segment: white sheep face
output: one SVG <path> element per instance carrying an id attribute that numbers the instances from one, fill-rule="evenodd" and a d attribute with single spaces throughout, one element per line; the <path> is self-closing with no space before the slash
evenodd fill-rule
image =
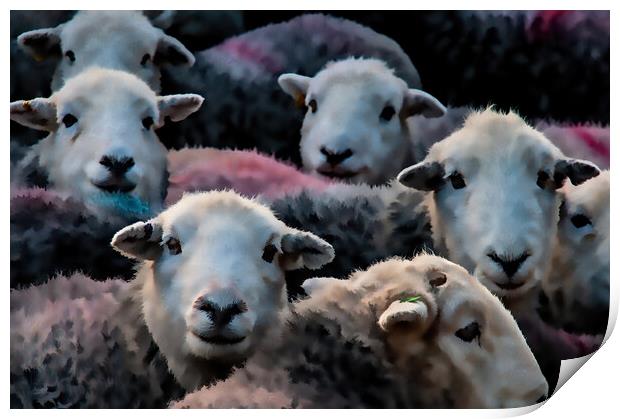
<path id="1" fill-rule="evenodd" d="M 311 297 L 306 307 L 311 310 L 314 300 L 324 298 L 329 300 L 337 296 L 340 306 L 350 306 L 351 317 L 361 324 L 369 316 L 378 323 L 397 370 L 406 376 L 419 399 L 431 406 L 453 406 L 459 408 L 505 408 L 531 405 L 546 397 L 548 389 L 546 381 L 514 319 L 501 302 L 463 268 L 442 258 L 430 255 L 421 255 L 411 260 L 394 259 L 379 263 L 345 281 L 322 279 L 311 279 Z M 349 289 L 348 293 L 339 292 L 338 288 Z M 347 333 L 355 334 L 359 325 Z M 321 281 L 326 281 L 326 285 L 321 286 Z"/>
<path id="2" fill-rule="evenodd" d="M 126 71 L 134 74 L 149 84 L 153 90 L 160 91 L 160 72 L 158 66 L 164 63 L 192 65 L 194 61 L 193 55 L 177 40 L 163 33 L 161 29 L 154 27 L 142 13 L 131 11 L 81 11 L 76 14 L 73 19 L 54 28 L 39 29 L 27 32 L 18 37 L 19 45 L 28 53 L 37 59 L 56 57 L 60 60 L 52 84 L 52 90 L 57 91 L 67 80 L 88 68 L 95 66 Z"/>
<path id="3" fill-rule="evenodd" d="M 434 238 L 439 247 L 446 250 L 451 259 L 465 267 L 493 292 L 501 296 L 517 297 L 536 287 L 548 273 L 559 214 L 560 198 L 556 190 L 568 176 L 576 184 L 598 173 L 598 169 L 590 163 L 566 159 L 543 135 L 527 125 L 523 120 L 513 113 L 505 115 L 487 110 L 472 114 L 466 121 L 464 127 L 432 147 L 424 161 L 401 172 L 398 179 L 407 186 L 432 192 L 428 199 Z"/>
<path id="4" fill-rule="evenodd" d="M 111 244 L 128 256 L 152 261 L 144 265 L 137 279 L 143 281 L 141 292 L 146 323 L 180 383 L 187 388 L 196 388 L 206 383 L 200 371 L 192 371 L 192 358 L 230 362 L 242 360 L 265 339 L 279 331 L 280 317 L 286 314 L 287 301 L 283 270 L 303 267 L 316 268 L 333 259 L 333 250 L 330 245 L 312 234 L 289 228 L 276 218 L 269 209 L 231 192 L 209 192 L 200 194 L 186 195 L 177 203 L 152 220 L 127 227 L 115 235 Z"/>
<path id="5" fill-rule="evenodd" d="M 554 251 L 553 268 L 548 278 L 543 281 L 543 290 L 548 298 L 548 307 L 551 311 L 552 321 L 559 326 L 573 332 L 605 333 L 609 312 L 610 238 L 610 171 L 606 171 L 578 186 L 567 184 L 563 189 L 565 200 L 561 212 L 556 246 Z"/>
<path id="6" fill-rule="evenodd" d="M 445 108 L 433 97 L 422 91 L 407 88 L 406 83 L 400 79 L 382 61 L 371 59 L 349 59 L 329 64 L 313 78 L 292 74 L 283 74 L 278 81 L 283 90 L 295 98 L 298 103 L 306 105 L 307 111 L 302 126 L 300 148 L 303 166 L 310 173 L 356 182 L 375 184 L 383 183 L 394 177 L 412 158 L 412 142 L 405 118 L 417 114 L 433 117 L 444 115 Z"/>
<path id="7" fill-rule="evenodd" d="M 99 200 L 110 194 L 125 195 L 136 198 L 145 203 L 154 211 L 160 209 L 166 192 L 167 170 L 166 149 L 155 134 L 154 128 L 162 125 L 164 116 L 168 116 L 173 120 L 183 119 L 200 107 L 203 99 L 197 95 L 158 96 L 142 81 L 133 75 L 119 71 L 99 69 L 89 69 L 68 82 L 64 87 L 49 98 L 39 98 L 28 101 L 19 101 L 11 103 L 11 118 L 25 126 L 50 132 L 49 136 L 34 146 L 21 164 L 27 165 L 34 158 L 47 173 L 50 183 L 60 192 L 80 199 L 96 208 Z"/>

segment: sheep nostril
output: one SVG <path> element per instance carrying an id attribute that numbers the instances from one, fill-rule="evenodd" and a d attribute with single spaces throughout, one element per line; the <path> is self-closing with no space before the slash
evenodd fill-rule
<path id="1" fill-rule="evenodd" d="M 525 261 L 530 255 L 527 251 L 515 258 L 513 256 L 499 255 L 493 251 L 486 255 L 494 262 L 500 266 L 508 278 L 512 278 L 520 268 Z"/>
<path id="2" fill-rule="evenodd" d="M 135 165 L 135 161 L 132 157 L 128 157 L 118 158 L 105 155 L 101 158 L 99 162 L 102 166 L 106 167 L 111 173 L 117 176 L 123 175 L 131 169 Z"/>
<path id="3" fill-rule="evenodd" d="M 332 165 L 336 165 L 351 157 L 353 155 L 353 151 L 349 148 L 339 152 L 334 151 L 330 150 L 323 146 L 320 148 L 320 152 L 325 156 L 327 162 Z"/>

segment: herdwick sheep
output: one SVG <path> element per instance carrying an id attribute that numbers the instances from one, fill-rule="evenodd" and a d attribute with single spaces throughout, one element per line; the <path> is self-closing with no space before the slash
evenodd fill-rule
<path id="1" fill-rule="evenodd" d="M 115 232 L 129 223 L 148 218 L 149 214 L 130 205 L 134 202 L 117 198 L 110 200 L 109 204 L 114 206 L 113 211 L 123 217 L 101 217 L 92 213 L 82 202 L 60 196 L 52 190 L 31 188 L 11 190 L 10 214 L 10 288 L 19 288 L 44 282 L 58 273 L 68 274 L 78 271 L 85 273 L 92 279 L 102 281 L 112 277 L 119 277 L 129 281 L 133 276 L 133 262 L 115 252 L 108 244 Z"/>
<path id="2" fill-rule="evenodd" d="M 143 80 L 157 93 L 160 89 L 160 65 L 165 64 L 192 66 L 195 60 L 193 55 L 176 39 L 165 34 L 161 29 L 154 27 L 141 12 L 129 11 L 80 11 L 70 20 L 55 27 L 34 30 L 23 33 L 17 39 L 18 43 L 29 55 L 38 60 L 53 58 L 60 59 L 52 81 L 52 92 L 59 90 L 68 79 L 93 66 L 126 71 L 136 75 Z"/>
<path id="3" fill-rule="evenodd" d="M 604 334 L 607 327 L 610 295 L 609 285 L 610 275 L 610 177 L 609 172 L 605 171 L 595 178 L 589 180 L 578 186 L 564 185 L 565 199 L 561 210 L 557 238 L 550 275 L 543 280 L 543 311 L 548 313 L 547 319 L 553 324 L 572 332 L 596 334 Z"/>
<path id="4" fill-rule="evenodd" d="M 132 284 L 135 294 L 141 297 L 143 315 L 149 330 L 178 382 L 187 390 L 196 389 L 226 375 L 231 367 L 242 362 L 260 346 L 268 345 L 279 332 L 281 320 L 288 310 L 285 288 L 284 271 L 302 267 L 317 269 L 334 258 L 333 248 L 317 236 L 287 226 L 266 207 L 229 191 L 213 191 L 196 194 L 187 194 L 178 202 L 147 222 L 138 222 L 119 231 L 112 240 L 112 246 L 126 256 L 143 261 Z"/>
<path id="5" fill-rule="evenodd" d="M 414 146 L 415 140 L 405 119 L 415 115 L 433 118 L 443 116 L 447 109 L 435 98 L 422 90 L 408 88 L 406 82 L 395 76 L 393 71 L 382 60 L 349 58 L 344 60 L 329 63 L 313 77 L 290 73 L 281 75 L 278 79 L 279 86 L 296 101 L 307 108 L 301 131 L 300 152 L 303 166 L 308 172 L 333 178 L 344 179 L 356 183 L 382 184 L 391 179 L 404 167 L 423 158 L 423 148 Z"/>
<path id="6" fill-rule="evenodd" d="M 193 94 L 158 96 L 141 80 L 132 74 L 108 69 L 92 68 L 71 79 L 58 91 L 49 98 L 40 98 L 10 103 L 11 119 L 27 127 L 49 132 L 48 136 L 35 145 L 17 166 L 18 178 L 32 181 L 32 173 L 44 173 L 52 186 L 60 192 L 83 201 L 96 211 L 100 209 L 98 202 L 108 200 L 111 194 L 134 198 L 155 213 L 161 208 L 167 187 L 166 149 L 158 140 L 153 129 L 163 125 L 165 117 L 178 122 L 201 107 L 203 97 Z"/>
<path id="7" fill-rule="evenodd" d="M 192 68 L 178 69 L 163 69 L 162 90 L 167 94 L 181 91 L 208 92 L 211 101 L 195 115 L 173 129 L 164 127 L 160 136 L 168 147 L 203 146 L 222 148 L 254 149 L 300 166 L 299 132 L 306 109 L 296 109 L 288 96 L 278 87 L 277 78 L 284 73 L 315 74 L 329 62 L 354 56 L 381 59 L 411 88 L 421 88 L 419 75 L 411 60 L 393 40 L 354 22 L 325 15 L 314 14 L 300 16 L 289 21 L 266 26 L 229 39 L 221 44 L 196 54 L 196 63 Z"/>
<path id="8" fill-rule="evenodd" d="M 428 192 L 426 200 L 431 220 L 434 242 L 441 252 L 473 273 L 482 283 L 499 296 L 515 301 L 534 290 L 547 275 L 551 267 L 551 255 L 556 234 L 561 196 L 556 192 L 568 177 L 575 186 L 599 174 L 599 170 L 593 163 L 568 158 L 542 134 L 529 126 L 516 113 L 501 114 L 489 109 L 469 115 L 463 127 L 445 139 L 433 145 L 423 161 L 402 171 L 397 178 L 405 186 Z"/>
<path id="9" fill-rule="evenodd" d="M 11 408 L 150 408 L 163 407 L 171 400 L 181 397 L 185 393 L 169 372 L 165 361 L 151 337 L 141 317 L 138 294 L 131 294 L 131 285 L 123 281 L 109 279 L 104 282 L 95 282 L 79 273 L 68 277 L 56 277 L 41 285 L 11 292 L 10 339 L 10 380 Z"/>
<path id="10" fill-rule="evenodd" d="M 354 274 L 346 281 L 324 278 L 314 278 L 305 282 L 311 297 L 294 304 L 279 344 L 271 350 L 258 353 L 228 379 L 187 396 L 173 407 L 261 408 L 500 408 L 532 405 L 547 397 L 547 384 L 515 321 L 499 300 L 461 267 L 436 256 L 420 255 L 413 260 L 391 259 Z"/>
<path id="11" fill-rule="evenodd" d="M 320 191 L 324 190 L 332 183 L 303 173 L 291 165 L 255 151 L 245 150 L 223 150 L 208 148 L 190 148 L 177 151 L 172 150 L 168 154 L 168 169 L 170 173 L 166 205 L 170 205 L 178 201 L 185 192 L 231 189 L 238 193 L 248 197 L 260 195 L 262 199 L 274 200 L 288 194 L 296 194 L 305 190 Z"/>

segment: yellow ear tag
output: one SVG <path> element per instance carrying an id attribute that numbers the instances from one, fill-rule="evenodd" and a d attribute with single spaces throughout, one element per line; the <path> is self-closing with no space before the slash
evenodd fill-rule
<path id="1" fill-rule="evenodd" d="M 305 95 L 301 94 L 297 94 L 295 97 L 295 105 L 296 107 L 301 108 L 305 107 Z"/>
<path id="2" fill-rule="evenodd" d="M 29 100 L 26 100 L 22 102 L 22 106 L 25 111 L 30 112 L 32 111 L 32 107 Z"/>

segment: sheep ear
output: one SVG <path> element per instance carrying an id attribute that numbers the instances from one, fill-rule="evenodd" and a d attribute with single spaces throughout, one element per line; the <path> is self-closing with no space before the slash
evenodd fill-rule
<path id="1" fill-rule="evenodd" d="M 556 187 L 558 188 L 562 186 L 564 180 L 568 177 L 573 185 L 579 185 L 589 179 L 598 176 L 600 173 L 600 169 L 595 164 L 585 160 L 569 159 L 564 159 L 556 162 L 554 169 L 554 179 Z"/>
<path id="2" fill-rule="evenodd" d="M 162 250 L 161 244 L 162 236 L 162 229 L 160 224 L 153 220 L 145 222 L 137 222 L 122 229 L 115 234 L 111 242 L 111 246 L 125 256 L 131 258 L 141 260 L 154 260 L 158 258 Z"/>
<path id="3" fill-rule="evenodd" d="M 289 95 L 294 98 L 296 105 L 300 107 L 304 106 L 305 102 L 305 98 L 311 79 L 311 77 L 304 76 L 292 73 L 287 73 L 279 76 L 278 79 L 278 83 L 282 90 Z"/>
<path id="4" fill-rule="evenodd" d="M 336 284 L 340 285 L 341 281 L 336 278 L 330 277 L 315 277 L 306 279 L 303 283 L 302 287 L 306 294 L 309 295 L 318 291 L 319 290 L 327 288 L 331 285 Z"/>
<path id="5" fill-rule="evenodd" d="M 397 179 L 401 184 L 411 188 L 423 191 L 435 191 L 442 187 L 445 183 L 445 171 L 443 165 L 437 162 L 428 162 L 424 161 L 407 168 L 403 170 L 398 174 Z"/>
<path id="6" fill-rule="evenodd" d="M 414 330 L 421 334 L 427 329 L 430 322 L 428 308 L 426 304 L 423 300 L 418 300 L 414 302 L 409 302 L 405 300 L 399 300 L 391 303 L 389 307 L 380 315 L 378 322 L 379 326 L 385 331 L 388 332 L 393 329 L 394 325 L 399 324 L 407 324 Z"/>
<path id="7" fill-rule="evenodd" d="M 181 65 L 191 67 L 195 62 L 195 57 L 180 41 L 173 37 L 165 34 L 162 30 L 153 61 L 157 65 L 167 64 L 176 65 Z"/>
<path id="8" fill-rule="evenodd" d="M 430 118 L 435 118 L 443 116 L 446 112 L 446 107 L 437 99 L 433 96 L 423 91 L 416 89 L 409 89 L 404 99 L 404 102 L 402 110 L 402 116 L 405 118 L 416 115 L 421 115 Z"/>
<path id="9" fill-rule="evenodd" d="M 286 270 L 290 270 L 304 268 L 317 269 L 333 260 L 335 253 L 333 248 L 330 244 L 313 234 L 293 229 L 289 229 L 287 233 L 282 236 L 280 247 L 283 253 L 280 259 L 281 266 Z"/>
<path id="10" fill-rule="evenodd" d="M 10 119 L 24 126 L 38 130 L 47 131 L 54 131 L 57 127 L 57 118 L 56 105 L 50 99 L 44 98 L 38 98 L 28 101 L 18 101 L 10 103 Z"/>
<path id="11" fill-rule="evenodd" d="M 186 118 L 200 108 L 204 100 L 202 96 L 195 94 L 175 94 L 177 95 L 158 96 L 158 106 L 160 115 L 158 127 L 164 126 L 165 118 L 168 117 L 173 121 L 180 121 Z"/>
<path id="12" fill-rule="evenodd" d="M 39 29 L 25 32 L 18 36 L 17 41 L 19 46 L 28 54 L 38 61 L 42 61 L 50 57 L 54 56 L 58 57 L 62 55 L 60 33 L 63 25 L 56 26 L 58 27 Z"/>

